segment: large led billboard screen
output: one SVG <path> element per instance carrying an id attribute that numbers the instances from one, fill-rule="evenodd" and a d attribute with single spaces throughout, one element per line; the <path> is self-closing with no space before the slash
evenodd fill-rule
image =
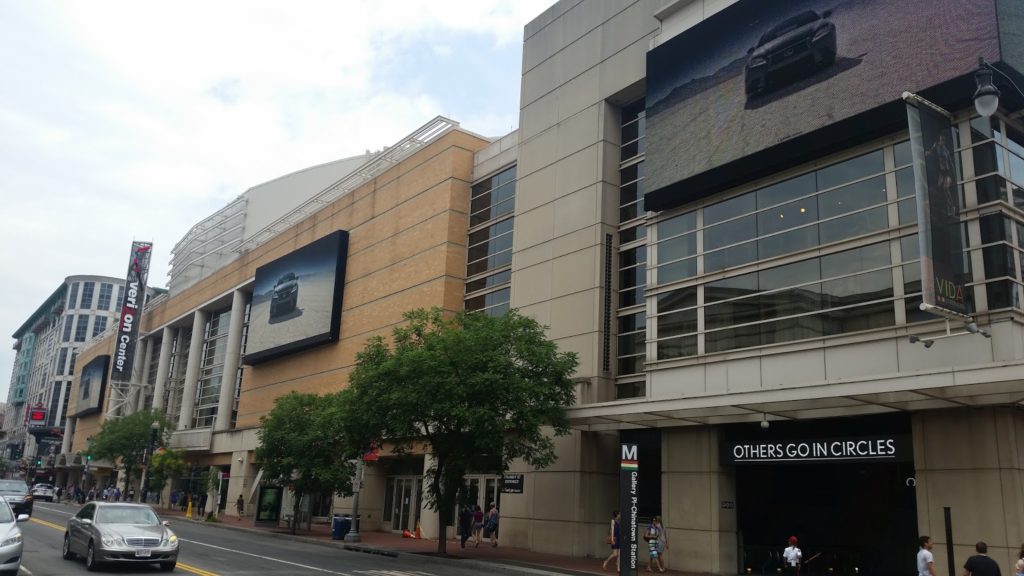
<path id="1" fill-rule="evenodd" d="M 75 399 L 75 411 L 72 415 L 78 417 L 97 412 L 102 409 L 107 379 L 107 375 L 110 358 L 109 354 L 96 357 L 79 370 L 79 382 Z"/>
<path id="2" fill-rule="evenodd" d="M 338 338 L 348 246 L 348 232 L 337 231 L 258 268 L 255 276 L 245 357 L 245 364 L 255 364 Z"/>
<path id="3" fill-rule="evenodd" d="M 665 198 L 668 189 L 676 196 L 692 194 L 696 183 L 705 181 L 708 172 L 742 159 L 885 105 L 898 104 L 896 120 L 905 119 L 900 98 L 904 91 L 918 92 L 977 70 L 979 56 L 993 63 L 1001 58 L 994 0 L 741 0 L 650 51 L 647 57 L 646 130 L 646 185 L 650 209 L 660 210 L 682 202 Z M 789 151 L 814 157 L 815 147 L 825 147 L 824 138 L 853 138 L 874 128 L 866 119 L 843 135 L 827 134 L 817 139 L 806 139 L 800 149 Z"/>

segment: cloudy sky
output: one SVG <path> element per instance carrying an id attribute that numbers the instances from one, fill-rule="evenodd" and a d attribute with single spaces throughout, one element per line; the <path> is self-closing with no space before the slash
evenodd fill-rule
<path id="1" fill-rule="evenodd" d="M 393 144 L 435 116 L 443 114 L 480 135 L 501 136 L 517 126 L 523 26 L 555 0 L 438 0 L 253 2 L 21 1 L 0 2 L 0 236 L 3 297 L 0 301 L 0 331 L 8 343 L 0 351 L 0 398 L 5 398 L 14 360 L 11 335 L 69 274 L 124 275 L 132 239 L 155 243 L 150 285 L 166 286 L 170 250 L 190 227 L 250 187 L 295 170 Z"/>

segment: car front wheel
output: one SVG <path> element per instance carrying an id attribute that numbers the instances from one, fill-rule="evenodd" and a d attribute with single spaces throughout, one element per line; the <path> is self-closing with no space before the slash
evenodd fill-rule
<path id="1" fill-rule="evenodd" d="M 70 535 L 66 533 L 64 538 L 62 550 L 62 555 L 63 559 L 67 560 L 71 560 L 75 558 L 75 554 L 72 552 L 71 547 Z"/>
<path id="2" fill-rule="evenodd" d="M 176 560 L 171 562 L 164 562 L 160 564 L 160 569 L 165 572 L 169 572 L 174 570 L 176 566 Z"/>
<path id="3" fill-rule="evenodd" d="M 85 561 L 86 566 L 87 570 L 91 571 L 95 571 L 99 569 L 99 564 L 96 560 L 95 555 L 95 548 L 93 542 L 90 541 L 88 545 Z"/>

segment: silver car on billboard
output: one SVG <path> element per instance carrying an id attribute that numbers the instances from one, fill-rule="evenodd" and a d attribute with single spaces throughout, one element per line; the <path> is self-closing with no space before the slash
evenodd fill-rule
<path id="1" fill-rule="evenodd" d="M 62 551 L 64 560 L 70 560 L 83 555 L 87 570 L 93 571 L 106 564 L 158 564 L 163 571 L 173 571 L 176 565 L 179 551 L 178 537 L 169 528 L 169 522 L 162 521 L 149 505 L 124 503 L 90 502 L 84 506 L 68 521 Z"/>

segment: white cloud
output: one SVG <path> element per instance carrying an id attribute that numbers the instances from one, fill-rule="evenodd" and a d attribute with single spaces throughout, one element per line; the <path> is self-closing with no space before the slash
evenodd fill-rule
<path id="1" fill-rule="evenodd" d="M 170 249 L 192 225 L 250 187 L 294 170 L 392 144 L 437 114 L 446 114 L 474 132 L 499 136 L 517 123 L 518 68 L 505 71 L 512 89 L 493 88 L 511 94 L 507 109 L 466 103 L 459 95 L 473 87 L 478 71 L 463 68 L 440 89 L 414 79 L 396 87 L 384 72 L 418 55 L 407 51 L 429 46 L 439 62 L 450 59 L 460 42 L 482 42 L 480 49 L 519 56 L 524 25 L 548 6 L 550 0 L 479 0 L 367 2 L 198 2 L 154 3 L 101 1 L 0 3 L 0 66 L 6 73 L 0 97 L 0 241 L 5 247 L 0 264 L 5 273 L 5 298 L 0 307 L 0 329 L 11 335 L 68 274 L 123 275 L 132 238 L 155 241 L 151 284 L 164 286 Z M 14 353 L 0 351 L 0 391 L 8 384 Z M 422 74 L 451 74 L 440 69 Z"/>

